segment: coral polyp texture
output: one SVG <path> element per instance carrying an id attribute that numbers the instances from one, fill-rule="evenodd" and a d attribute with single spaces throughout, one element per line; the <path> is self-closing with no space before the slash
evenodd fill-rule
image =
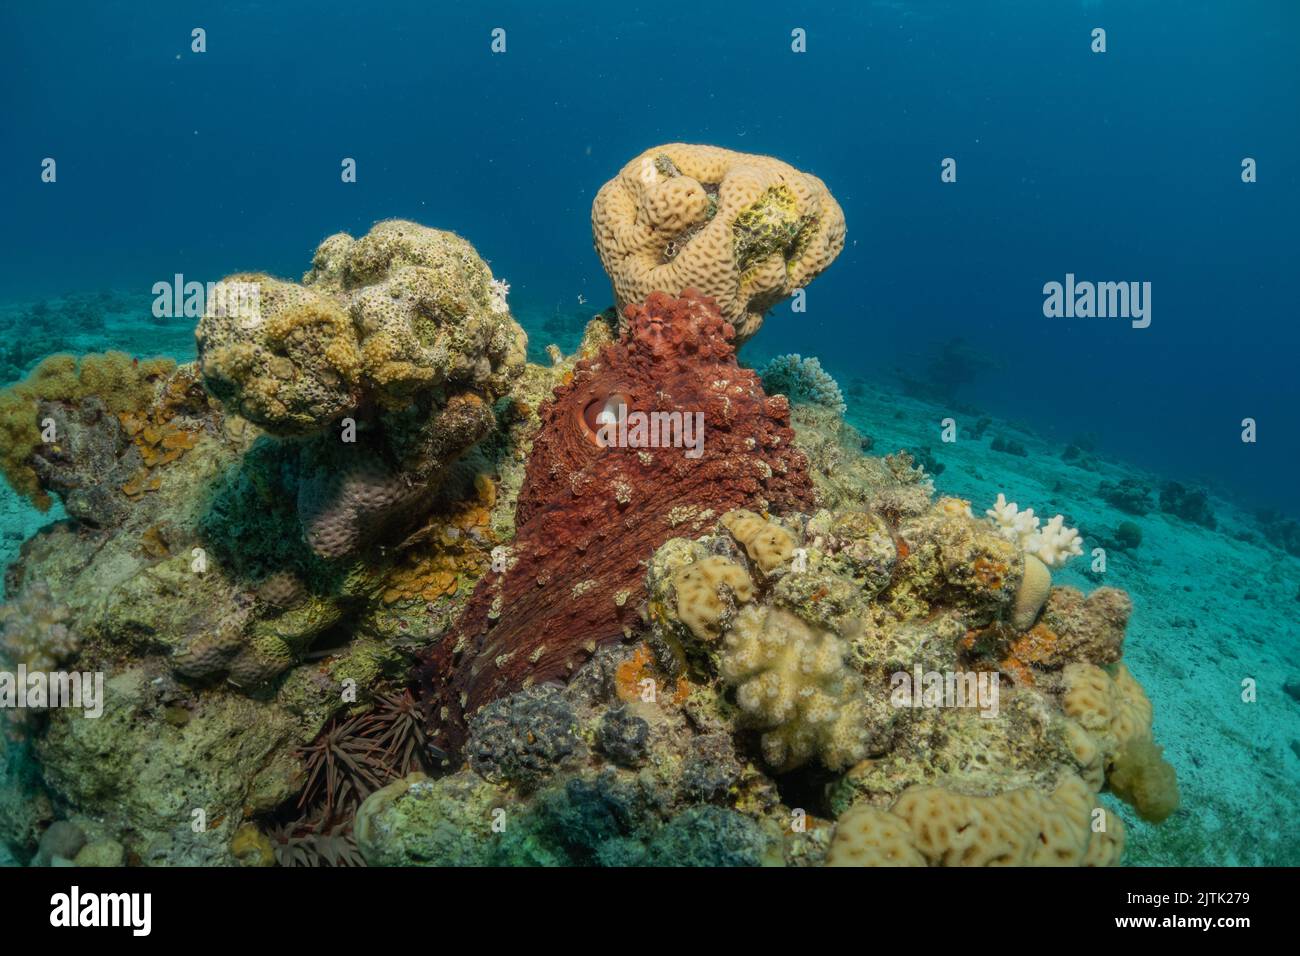
<path id="1" fill-rule="evenodd" d="M 736 364 L 731 329 L 712 300 L 689 289 L 679 299 L 659 292 L 626 311 L 622 336 L 576 364 L 543 407 L 514 516 L 517 531 L 508 568 L 486 575 L 455 632 L 436 647 L 421 675 L 439 741 L 454 749 L 463 737 L 465 715 L 528 682 L 567 679 L 596 648 L 633 630 L 643 595 L 644 561 L 658 545 L 684 528 L 703 527 L 719 515 L 740 507 L 781 510 L 811 503 L 812 491 L 803 454 L 794 448 L 786 399 L 766 396 L 755 373 Z M 600 414 L 615 408 L 620 426 L 600 425 Z"/>
<path id="2" fill-rule="evenodd" d="M 676 295 L 691 287 L 715 299 L 739 342 L 756 334 L 767 311 L 825 270 L 844 247 L 845 223 L 841 209 L 821 180 L 770 157 L 741 153 L 717 147 L 676 143 L 645 150 L 599 190 L 592 207 L 593 238 L 620 307 L 641 301 L 656 290 Z"/>
<path id="3" fill-rule="evenodd" d="M 1104 787 L 1151 820 L 1162 820 L 1178 806 L 1176 779 L 1151 738 L 1152 707 L 1119 659 L 1130 606 L 1122 592 L 1102 588 L 1086 599 L 1073 589 L 1054 589 L 1041 623 L 1029 629 L 1011 620 L 1028 556 L 992 523 L 973 517 L 966 502 L 942 498 L 890 514 L 826 510 L 765 520 L 754 514 L 723 515 L 711 535 L 665 542 L 648 565 L 650 647 L 667 668 L 735 702 L 738 728 L 758 733 L 758 749 L 771 772 L 784 773 L 813 761 L 840 775 L 830 790 L 831 809 L 841 815 L 826 862 L 843 865 L 1110 865 L 1120 861 L 1123 826 L 1098 798 Z M 773 539 L 783 543 L 775 551 L 754 546 Z M 715 569 L 723 561 L 737 569 L 725 575 Z M 696 566 L 715 568 L 708 575 L 691 575 Z"/>

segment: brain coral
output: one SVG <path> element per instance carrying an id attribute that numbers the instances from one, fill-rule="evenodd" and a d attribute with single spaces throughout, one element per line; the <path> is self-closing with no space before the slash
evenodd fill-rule
<path id="1" fill-rule="evenodd" d="M 770 157 L 740 153 L 716 147 L 675 143 L 649 149 L 628 163 L 617 176 L 599 190 L 592 207 L 593 243 L 612 282 L 619 308 L 640 301 L 655 290 L 677 295 L 690 286 L 714 298 L 740 342 L 757 333 L 765 312 L 826 269 L 844 247 L 845 225 L 842 211 L 821 180 Z"/>
<path id="2" fill-rule="evenodd" d="M 1065 666 L 1062 704 L 1065 712 L 1087 733 L 1107 781 L 1117 796 L 1131 804 L 1144 819 L 1160 823 L 1179 807 L 1180 798 L 1175 769 L 1163 759 L 1163 749 L 1154 742 L 1152 735 L 1153 708 L 1144 691 L 1122 662 L 1113 666 L 1113 674 L 1093 664 L 1078 662 Z"/>

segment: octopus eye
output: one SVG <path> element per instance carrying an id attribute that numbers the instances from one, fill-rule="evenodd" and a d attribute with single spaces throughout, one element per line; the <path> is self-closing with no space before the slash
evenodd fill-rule
<path id="1" fill-rule="evenodd" d="M 600 437 L 601 430 L 604 426 L 617 424 L 621 418 L 626 416 L 629 399 L 622 392 L 612 392 L 607 397 L 594 399 L 584 407 L 581 417 L 581 422 L 585 435 L 592 444 L 603 447 Z"/>

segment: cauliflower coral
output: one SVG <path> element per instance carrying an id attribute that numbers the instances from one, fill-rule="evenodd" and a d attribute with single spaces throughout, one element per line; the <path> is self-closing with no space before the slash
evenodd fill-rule
<path id="1" fill-rule="evenodd" d="M 1064 516 L 1059 514 L 1048 521 L 1047 525 L 1040 528 L 1040 520 L 1035 514 L 1033 509 L 1020 510 L 1017 504 L 1006 500 L 1005 494 L 999 493 L 994 506 L 986 510 L 986 515 L 994 521 L 1003 537 L 1017 544 L 1028 554 L 1036 556 L 1048 568 L 1061 568 L 1072 558 L 1082 554 L 1082 540 L 1077 529 L 1064 527 Z"/>

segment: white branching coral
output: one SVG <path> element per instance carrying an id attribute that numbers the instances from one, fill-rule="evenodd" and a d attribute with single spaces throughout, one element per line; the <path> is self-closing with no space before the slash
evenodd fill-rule
<path id="1" fill-rule="evenodd" d="M 1071 558 L 1082 554 L 1082 543 L 1077 529 L 1064 527 L 1064 517 L 1059 514 L 1049 520 L 1046 526 L 1040 527 L 1041 522 L 1032 509 L 1021 511 L 1016 503 L 1007 501 L 1004 494 L 999 493 L 994 506 L 986 511 L 986 515 L 997 525 L 1002 536 L 1018 545 L 1028 554 L 1037 556 L 1048 568 L 1061 568 Z"/>
<path id="2" fill-rule="evenodd" d="M 1058 514 L 1034 535 L 1026 547 L 1026 551 L 1036 555 L 1048 568 L 1058 568 L 1064 566 L 1071 558 L 1082 554 L 1082 543 L 1077 529 L 1064 527 L 1064 517 Z"/>
<path id="3" fill-rule="evenodd" d="M 1016 503 L 1007 501 L 1004 493 L 999 493 L 993 507 L 986 510 L 986 515 L 994 521 L 1003 537 L 1025 548 L 1028 541 L 1037 530 L 1041 520 L 1035 516 L 1033 509 L 1020 510 Z"/>
<path id="4" fill-rule="evenodd" d="M 503 279 L 493 279 L 490 284 L 490 306 L 493 312 L 500 314 L 508 311 L 507 297 L 510 291 L 510 284 Z"/>

